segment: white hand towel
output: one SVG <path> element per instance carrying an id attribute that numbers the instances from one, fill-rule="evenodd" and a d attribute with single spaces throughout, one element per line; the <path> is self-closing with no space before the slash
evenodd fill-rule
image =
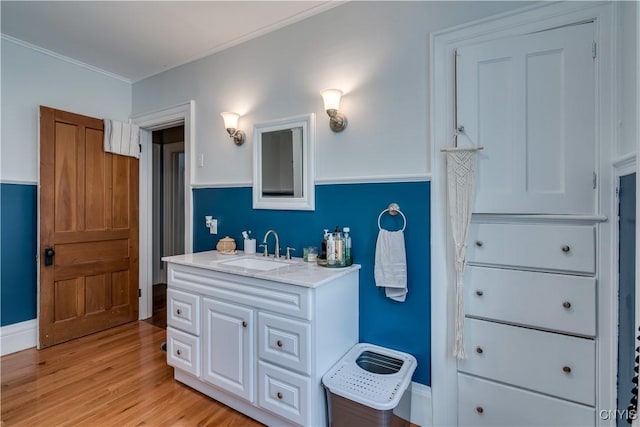
<path id="1" fill-rule="evenodd" d="M 104 151 L 107 152 L 138 158 L 140 157 L 139 134 L 139 126 L 132 124 L 128 124 L 112 120 L 104 119 Z"/>
<path id="2" fill-rule="evenodd" d="M 404 302 L 408 293 L 407 282 L 406 253 L 405 248 L 404 235 L 402 231 L 396 231 L 380 230 L 376 244 L 374 275 L 377 287 L 385 287 L 385 293 L 387 297 L 396 301 Z"/>

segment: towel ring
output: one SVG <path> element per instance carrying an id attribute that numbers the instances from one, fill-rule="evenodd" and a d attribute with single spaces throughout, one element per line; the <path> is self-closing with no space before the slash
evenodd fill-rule
<path id="1" fill-rule="evenodd" d="M 404 224 L 403 225 L 402 229 L 398 231 L 404 231 L 406 227 L 407 223 L 406 217 L 405 216 L 400 209 L 399 205 L 396 203 L 391 203 L 388 208 L 384 210 L 379 214 L 378 221 L 378 226 L 380 230 L 382 230 L 381 221 L 383 214 L 388 212 L 390 215 L 394 216 L 398 214 L 402 216 Z"/>

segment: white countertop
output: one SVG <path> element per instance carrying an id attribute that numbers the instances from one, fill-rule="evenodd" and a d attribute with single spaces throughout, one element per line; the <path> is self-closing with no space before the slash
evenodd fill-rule
<path id="1" fill-rule="evenodd" d="M 348 267 L 340 268 L 330 268 L 319 266 L 314 262 L 304 262 L 302 258 L 293 258 L 289 261 L 282 258 L 276 259 L 284 265 L 271 270 L 258 270 L 225 264 L 225 262 L 245 257 L 274 261 L 274 257 L 264 258 L 261 254 L 245 255 L 243 251 L 237 251 L 237 254 L 231 255 L 223 254 L 217 251 L 202 252 L 172 256 L 161 258 L 165 262 L 200 268 L 227 273 L 273 281 L 306 287 L 314 288 L 339 277 L 361 268 L 358 263 Z"/>

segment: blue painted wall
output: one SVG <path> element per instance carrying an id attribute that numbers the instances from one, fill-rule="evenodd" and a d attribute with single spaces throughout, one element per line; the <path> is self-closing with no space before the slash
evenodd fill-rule
<path id="1" fill-rule="evenodd" d="M 2 183 L 0 189 L 0 327 L 36 318 L 37 296 L 36 256 L 37 252 L 37 187 L 32 185 L 8 184 Z"/>
<path id="2" fill-rule="evenodd" d="M 280 236 L 281 247 L 291 246 L 298 249 L 293 255 L 301 257 L 301 248 L 308 246 L 319 246 L 323 235 L 323 229 L 347 226 L 351 228 L 354 262 L 363 265 L 360 274 L 360 341 L 381 345 L 413 354 L 419 362 L 413 380 L 430 386 L 430 221 L 429 214 L 430 184 L 426 182 L 324 185 L 316 186 L 316 210 L 312 212 L 261 210 L 253 210 L 251 187 L 194 190 L 194 252 L 214 249 L 218 240 L 227 235 L 236 239 L 238 248 L 242 248 L 242 230 L 251 230 L 259 244 L 268 229 L 274 228 Z M 399 303 L 386 298 L 383 289 L 376 288 L 374 278 L 374 255 L 378 229 L 377 220 L 379 213 L 392 202 L 398 203 L 408 222 L 405 232 L 409 292 L 405 303 Z M 218 235 L 211 235 L 205 226 L 204 215 L 213 215 L 218 221 Z M 398 229 L 403 219 L 384 214 L 382 224 L 386 229 Z M 273 252 L 273 238 L 270 238 L 270 248 Z"/>

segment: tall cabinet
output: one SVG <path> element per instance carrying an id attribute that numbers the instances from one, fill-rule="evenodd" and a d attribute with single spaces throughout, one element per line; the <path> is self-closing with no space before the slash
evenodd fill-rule
<path id="1" fill-rule="evenodd" d="M 597 259 L 600 222 L 606 220 L 598 214 L 598 187 L 595 72 L 597 63 L 594 22 L 569 26 L 467 46 L 457 51 L 457 121 L 463 129 L 457 141 L 463 145 L 465 140 L 484 146 L 478 157 L 477 191 L 468 243 L 465 282 L 465 347 L 469 358 L 458 362 L 458 425 L 488 426 L 503 425 L 592 425 L 596 424 L 597 379 L 597 301 L 599 278 Z"/>

